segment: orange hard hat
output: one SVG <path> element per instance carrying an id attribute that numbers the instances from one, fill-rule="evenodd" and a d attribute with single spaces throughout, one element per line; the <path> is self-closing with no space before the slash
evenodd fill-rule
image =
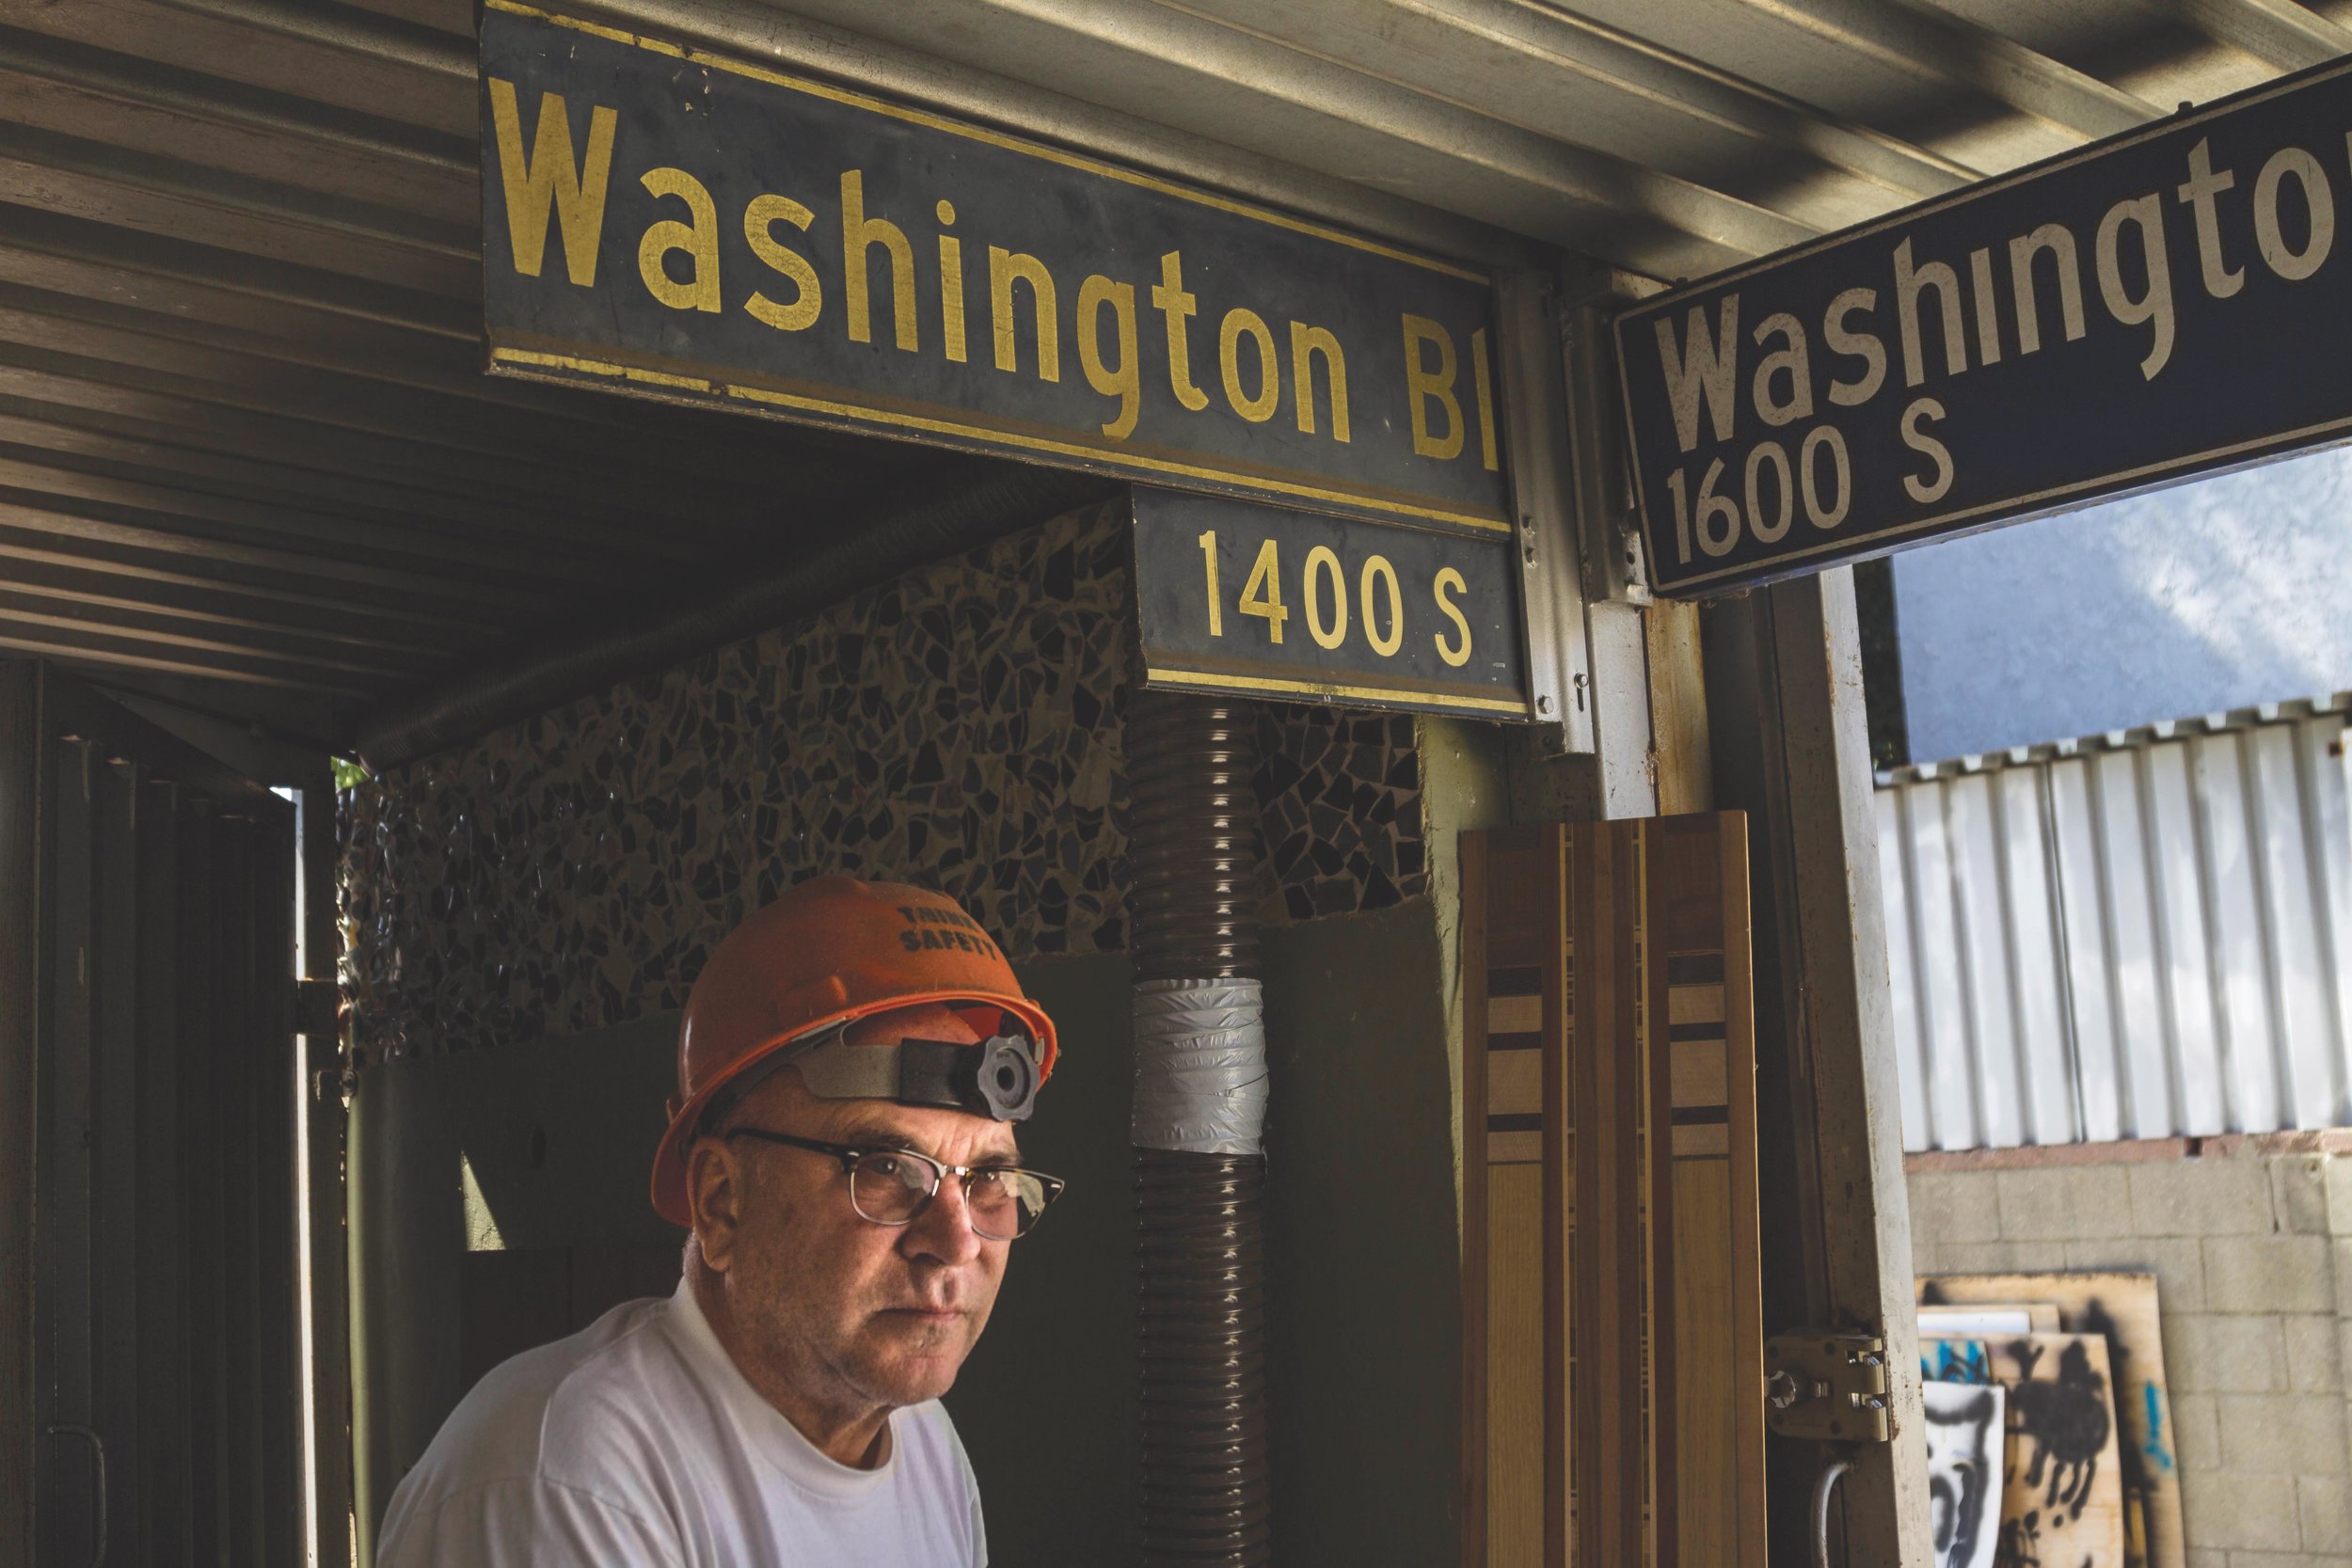
<path id="1" fill-rule="evenodd" d="M 690 991 L 678 1046 L 679 1097 L 670 1102 L 670 1124 L 658 1151 L 652 1176 L 653 1207 L 674 1224 L 691 1225 L 684 1157 L 715 1097 L 773 1053 L 813 1035 L 885 1011 L 926 1004 L 993 1009 L 1020 1020 L 1035 1045 L 1039 1083 L 1050 1075 L 1057 1049 L 1054 1024 L 1040 1005 L 1024 995 L 1002 952 L 978 923 L 943 894 L 904 884 L 865 881 L 834 873 L 804 881 L 748 917 L 710 956 Z M 982 1038 L 996 1032 L 992 1024 L 977 1031 Z"/>

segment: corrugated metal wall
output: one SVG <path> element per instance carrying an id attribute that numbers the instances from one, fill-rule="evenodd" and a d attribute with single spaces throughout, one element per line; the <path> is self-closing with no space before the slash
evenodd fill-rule
<path id="1" fill-rule="evenodd" d="M 2352 826 L 2347 826 L 2346 693 L 2325 703 L 2300 703 L 1896 772 L 1877 796 L 1906 1149 L 1958 1148 L 2330 1127 L 2352 1123 Z"/>

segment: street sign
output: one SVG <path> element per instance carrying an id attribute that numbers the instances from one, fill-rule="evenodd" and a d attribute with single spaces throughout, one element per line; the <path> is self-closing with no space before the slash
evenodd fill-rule
<path id="1" fill-rule="evenodd" d="M 1146 686 L 1517 720 L 1530 716 L 1511 541 L 1307 514 L 1253 503 L 1137 486 L 1133 493 L 1136 583 Z"/>
<path id="2" fill-rule="evenodd" d="M 1202 190 L 849 89 L 499 0 L 486 0 L 481 22 L 484 269 L 490 369 L 1116 473 L 1152 482 L 1477 534 L 1506 534 L 1511 525 L 1493 388 L 1492 289 L 1478 273 Z"/>
<path id="3" fill-rule="evenodd" d="M 1700 596 L 2345 439 L 2352 423 L 2352 234 L 2338 257 L 2339 210 L 2352 229 L 2352 63 L 2332 63 L 1629 308 L 1616 318 L 1616 353 L 1651 580 L 1660 593 Z"/>

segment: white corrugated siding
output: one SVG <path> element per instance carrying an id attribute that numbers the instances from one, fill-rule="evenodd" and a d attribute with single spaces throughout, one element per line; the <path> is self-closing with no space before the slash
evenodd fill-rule
<path id="1" fill-rule="evenodd" d="M 2352 811 L 2347 811 L 2346 695 L 1952 764 L 1899 770 L 1877 796 L 1905 1148 L 1914 1151 L 2352 1125 Z"/>

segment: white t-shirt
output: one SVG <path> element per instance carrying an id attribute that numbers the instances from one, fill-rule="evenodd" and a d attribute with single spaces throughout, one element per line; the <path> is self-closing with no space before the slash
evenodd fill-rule
<path id="1" fill-rule="evenodd" d="M 491 1371 L 459 1404 L 391 1499 L 378 1545 L 377 1568 L 986 1568 L 980 1499 L 968 1460 L 945 1410 L 936 1401 L 895 1412 L 888 1460 L 871 1471 L 843 1466 L 814 1447 L 742 1378 L 683 1281 L 673 1298 L 624 1303 L 580 1333 L 516 1356 Z"/>

